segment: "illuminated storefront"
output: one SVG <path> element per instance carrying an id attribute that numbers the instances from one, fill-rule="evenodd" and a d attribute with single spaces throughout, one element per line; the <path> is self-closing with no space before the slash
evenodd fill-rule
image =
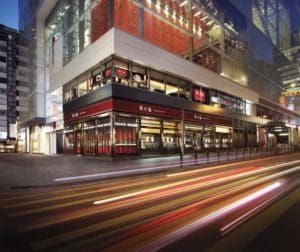
<path id="1" fill-rule="evenodd" d="M 214 151 L 218 149 L 225 149 L 231 147 L 232 139 L 232 120 L 224 118 L 207 115 L 189 111 L 182 111 L 178 109 L 143 103 L 111 98 L 70 113 L 65 113 L 65 135 L 64 139 L 65 153 L 70 154 L 95 155 L 125 155 L 178 154 L 181 149 L 181 143 L 184 143 L 184 148 L 185 152 L 193 152 L 195 147 L 199 151 Z"/>

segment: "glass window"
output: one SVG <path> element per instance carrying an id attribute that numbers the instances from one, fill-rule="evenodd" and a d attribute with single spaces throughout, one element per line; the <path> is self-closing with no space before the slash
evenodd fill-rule
<path id="1" fill-rule="evenodd" d="M 67 125 L 69 124 L 65 125 L 64 136 L 64 153 L 68 154 L 72 154 L 74 150 L 74 132 L 73 125 Z"/>
<path id="2" fill-rule="evenodd" d="M 160 120 L 156 120 L 144 119 L 142 117 L 141 122 L 141 149 L 142 153 L 160 153 L 161 149 L 160 150 L 161 142 L 161 124 Z"/>
<path id="3" fill-rule="evenodd" d="M 70 89 L 68 89 L 64 91 L 64 103 L 66 103 L 70 101 L 71 99 L 71 94 Z"/>
<path id="4" fill-rule="evenodd" d="M 199 86 L 193 86 L 192 88 L 193 96 L 193 100 L 201 103 L 206 104 L 207 102 L 207 90 Z"/>
<path id="5" fill-rule="evenodd" d="M 163 146 L 163 152 L 166 153 L 178 153 L 180 150 L 180 123 L 176 122 L 171 122 L 163 121 L 163 136 L 162 140 Z"/>
<path id="6" fill-rule="evenodd" d="M 117 59 L 113 59 L 114 73 L 115 74 L 114 79 L 115 82 L 124 84 L 128 85 L 129 77 L 128 67 L 128 63 Z"/>
<path id="7" fill-rule="evenodd" d="M 137 152 L 137 126 L 138 128 L 137 118 L 126 117 L 116 116 L 115 123 L 115 153 L 118 154 L 136 154 Z"/>
<path id="8" fill-rule="evenodd" d="M 87 80 L 84 80 L 78 84 L 78 95 L 79 97 L 87 93 Z"/>
<path id="9" fill-rule="evenodd" d="M 151 70 L 150 75 L 150 90 L 153 91 L 161 93 L 165 93 L 165 87 L 164 78 L 164 74 L 160 72 L 153 70 Z"/>
<path id="10" fill-rule="evenodd" d="M 186 99 L 190 99 L 190 83 L 188 81 L 184 80 L 179 80 L 179 97 L 182 98 Z"/>
<path id="11" fill-rule="evenodd" d="M 87 155 L 95 155 L 96 153 L 96 142 L 95 125 L 95 121 L 86 121 L 88 122 L 84 122 L 83 126 L 84 134 L 84 154 Z"/>
<path id="12" fill-rule="evenodd" d="M 166 94 L 169 95 L 173 96 L 178 97 L 178 79 L 172 76 L 168 75 L 166 75 Z"/>
<path id="13" fill-rule="evenodd" d="M 92 74 L 91 80 L 92 78 L 91 87 L 92 85 L 92 90 L 94 90 L 104 85 L 105 66 L 104 65 L 100 65 L 102 66 L 99 66 L 95 69 L 93 70 L 91 76 Z"/>
<path id="14" fill-rule="evenodd" d="M 98 155 L 109 155 L 111 152 L 111 148 L 110 129 L 110 117 L 106 117 L 98 120 L 97 121 L 97 137 L 98 147 L 97 151 Z"/>
<path id="15" fill-rule="evenodd" d="M 112 59 L 110 58 L 106 61 L 105 65 L 104 74 L 103 84 L 109 84 L 111 83 L 112 73 Z"/>
<path id="16" fill-rule="evenodd" d="M 144 89 L 148 89 L 147 84 L 147 78 L 146 69 L 145 67 L 134 64 L 132 68 L 132 85 L 135 87 L 143 88 Z"/>

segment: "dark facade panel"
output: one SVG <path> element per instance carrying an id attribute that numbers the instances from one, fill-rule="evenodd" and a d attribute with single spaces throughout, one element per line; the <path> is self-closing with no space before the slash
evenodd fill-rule
<path id="1" fill-rule="evenodd" d="M 145 90 L 130 87 L 114 83 L 100 88 L 74 100 L 68 103 L 63 105 L 63 112 L 66 113 L 74 112 L 82 108 L 87 106 L 101 101 L 112 97 L 125 100 L 140 102 L 157 105 L 173 108 L 181 109 L 203 113 L 210 114 L 223 117 L 246 121 L 254 123 L 260 123 L 256 117 L 252 116 L 248 116 L 218 108 L 183 99 Z"/>
<path id="2" fill-rule="evenodd" d="M 112 87 L 111 85 L 107 85 L 87 94 L 76 99 L 68 103 L 63 105 L 63 111 L 64 113 L 68 113 L 74 111 L 75 111 L 81 108 L 100 101 L 108 98 L 112 97 Z"/>

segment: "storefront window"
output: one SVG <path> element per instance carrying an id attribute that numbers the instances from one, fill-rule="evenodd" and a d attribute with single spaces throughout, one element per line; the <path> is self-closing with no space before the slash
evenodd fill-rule
<path id="1" fill-rule="evenodd" d="M 104 82 L 104 66 L 102 65 L 93 70 L 91 76 L 92 74 L 92 90 L 95 90 L 102 86 L 103 86 Z"/>
<path id="2" fill-rule="evenodd" d="M 115 121 L 115 153 L 118 154 L 137 154 L 137 131 L 138 127 L 137 118 L 125 117 L 120 116 L 116 116 Z"/>
<path id="3" fill-rule="evenodd" d="M 199 152 L 203 151 L 202 137 L 203 131 L 203 126 L 201 125 L 191 124 L 187 123 L 185 126 L 185 131 L 184 142 L 185 152 L 192 152 L 196 151 Z"/>
<path id="4" fill-rule="evenodd" d="M 223 126 L 216 126 L 215 131 L 216 131 L 215 142 L 215 147 L 218 149 L 223 148 L 225 149 L 231 147 L 232 137 L 232 128 Z"/>
<path id="5" fill-rule="evenodd" d="M 160 120 L 148 119 L 141 119 L 141 150 L 143 154 L 152 153 L 160 153 L 161 151 L 161 122 Z"/>
<path id="6" fill-rule="evenodd" d="M 66 103 L 70 101 L 71 99 L 71 90 L 69 88 L 66 90 L 64 90 L 64 103 Z"/>
<path id="7" fill-rule="evenodd" d="M 178 97 L 178 79 L 172 76 L 168 75 L 166 75 L 166 94 L 171 96 Z"/>
<path id="8" fill-rule="evenodd" d="M 96 122 L 97 134 L 98 150 L 98 155 L 110 155 L 111 151 L 111 138 L 110 127 L 111 129 L 110 117 L 107 117 L 99 119 Z"/>
<path id="9" fill-rule="evenodd" d="M 207 90 L 199 86 L 194 86 L 192 87 L 193 97 L 193 101 L 199 102 L 205 104 L 206 104 L 207 100 L 206 98 L 207 96 Z"/>
<path id="10" fill-rule="evenodd" d="M 162 140 L 163 146 L 163 152 L 166 153 L 179 153 L 180 151 L 180 123 L 178 122 L 173 122 L 163 121 L 163 136 Z"/>
<path id="11" fill-rule="evenodd" d="M 148 89 L 147 85 L 147 81 L 146 68 L 142 66 L 139 66 L 135 64 L 133 64 L 132 71 L 132 86 L 135 87 L 146 89 Z"/>
<path id="12" fill-rule="evenodd" d="M 129 79 L 128 63 L 120 60 L 114 59 L 113 58 L 114 74 L 115 74 L 114 79 L 115 82 L 120 83 L 127 85 L 128 85 Z"/>
<path id="13" fill-rule="evenodd" d="M 164 78 L 164 74 L 160 72 L 153 70 L 151 70 L 150 73 L 150 90 L 153 91 L 161 93 L 165 93 L 165 87 Z"/>
<path id="14" fill-rule="evenodd" d="M 111 58 L 107 60 L 105 64 L 104 77 L 103 84 L 110 84 L 112 81 L 112 60 Z"/>
<path id="15" fill-rule="evenodd" d="M 67 154 L 73 154 L 74 150 L 74 129 L 72 124 L 70 125 L 65 125 L 64 136 L 64 153 Z"/>
<path id="16" fill-rule="evenodd" d="M 184 80 L 179 80 L 179 97 L 181 98 L 188 99 L 189 101 L 190 97 L 190 83 L 188 81 Z"/>
<path id="17" fill-rule="evenodd" d="M 76 123 L 74 127 L 75 141 L 75 154 L 82 154 L 82 123 Z"/>
<path id="18" fill-rule="evenodd" d="M 215 136 L 215 131 L 214 127 L 210 126 L 206 126 L 207 127 L 204 127 L 203 141 L 203 145 L 206 150 L 213 150 L 214 146 L 215 138 L 214 140 Z"/>
<path id="19" fill-rule="evenodd" d="M 78 95 L 79 97 L 82 96 L 87 93 L 88 89 L 87 82 L 87 80 L 81 80 L 83 81 L 79 82 L 78 87 Z"/>
<path id="20" fill-rule="evenodd" d="M 84 122 L 83 126 L 84 136 L 84 154 L 87 155 L 95 155 L 96 153 L 96 142 L 95 121 L 86 121 L 88 122 Z"/>

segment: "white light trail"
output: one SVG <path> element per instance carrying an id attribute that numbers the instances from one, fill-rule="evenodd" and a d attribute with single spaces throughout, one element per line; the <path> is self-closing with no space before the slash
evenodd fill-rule
<path id="1" fill-rule="evenodd" d="M 98 173 L 92 174 L 67 177 L 58 178 L 54 179 L 55 182 L 59 182 L 70 181 L 86 179 L 96 178 L 117 177 L 115 176 L 127 175 L 138 174 L 148 172 L 158 171 L 164 169 L 168 170 L 172 168 L 179 167 L 189 166 L 197 164 L 207 163 L 207 161 L 205 157 L 204 159 L 200 159 L 195 162 L 193 159 L 186 160 L 182 162 L 182 165 L 178 160 L 176 163 L 172 162 L 173 163 L 167 163 L 163 165 L 153 166 L 145 168 L 132 169 L 128 170 L 111 172 L 102 173 Z M 208 161 L 211 163 L 218 160 L 217 158 L 212 158 Z M 227 160 L 227 157 L 223 158 L 220 158 L 220 161 L 225 160 Z"/>
<path id="2" fill-rule="evenodd" d="M 147 245 L 137 250 L 138 251 L 156 251 L 176 241 L 189 235 L 198 230 L 212 221 L 213 221 L 227 213 L 239 207 L 252 201 L 257 198 L 262 196 L 280 187 L 282 183 L 276 182 L 263 188 L 258 191 L 251 194 L 226 206 L 207 215 L 179 229 L 158 239 Z"/>

